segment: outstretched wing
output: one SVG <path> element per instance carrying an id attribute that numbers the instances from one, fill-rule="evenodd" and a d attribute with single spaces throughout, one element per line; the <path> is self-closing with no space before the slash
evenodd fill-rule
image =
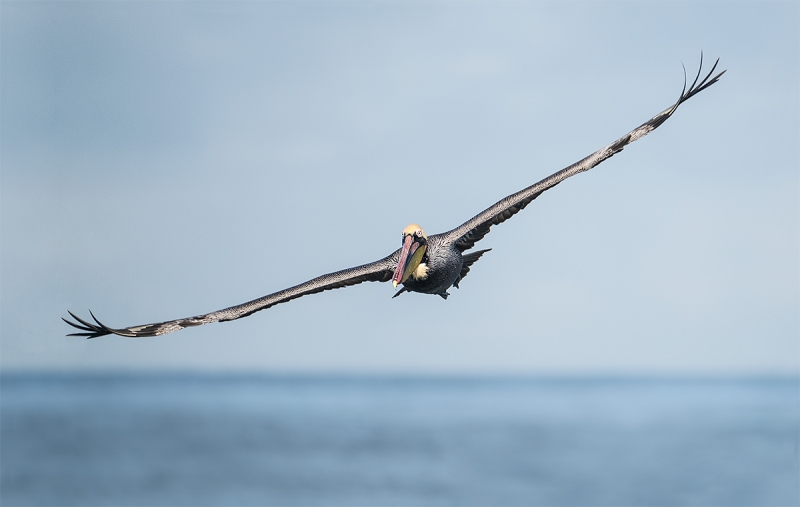
<path id="1" fill-rule="evenodd" d="M 491 227 L 505 221 L 523 209 L 543 192 L 555 186 L 564 180 L 576 174 L 589 170 L 622 150 L 626 146 L 656 129 L 670 117 L 683 102 L 715 83 L 726 71 L 711 77 L 718 63 L 718 59 L 706 77 L 698 83 L 702 68 L 702 52 L 701 54 L 700 68 L 692 85 L 686 90 L 686 80 L 680 97 L 676 103 L 616 141 L 572 165 L 522 190 L 503 199 L 455 229 L 440 235 L 445 242 L 452 244 L 462 252 L 471 248 L 488 233 Z"/>
<path id="2" fill-rule="evenodd" d="M 68 324 L 82 331 L 68 336 L 85 336 L 89 339 L 111 334 L 129 337 L 149 337 L 162 335 L 189 327 L 218 322 L 235 320 L 282 303 L 307 295 L 329 290 L 353 285 L 368 281 L 386 282 L 390 280 L 398 262 L 400 249 L 390 255 L 378 261 L 368 264 L 320 276 L 302 284 L 235 306 L 203 315 L 163 322 L 116 329 L 104 325 L 90 312 L 94 323 L 84 320 L 69 312 L 76 322 L 61 318 Z"/>

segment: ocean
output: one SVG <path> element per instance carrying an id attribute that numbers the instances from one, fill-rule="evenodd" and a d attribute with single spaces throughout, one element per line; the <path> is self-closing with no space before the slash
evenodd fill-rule
<path id="1" fill-rule="evenodd" d="M 249 505 L 387 505 L 578 506 L 637 505 L 767 506 L 800 504 L 800 386 L 797 378 L 665 379 L 642 378 L 441 378 L 305 376 L 108 374 L 58 375 L 17 374 L 0 376 L 0 502 L 3 506 L 52 505 L 110 506 Z"/>

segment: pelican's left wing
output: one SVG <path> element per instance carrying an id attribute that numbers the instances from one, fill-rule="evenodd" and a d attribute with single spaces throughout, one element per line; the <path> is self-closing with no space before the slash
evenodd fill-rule
<path id="1" fill-rule="evenodd" d="M 329 290 L 353 285 L 368 281 L 386 282 L 390 280 L 398 262 L 400 249 L 378 261 L 368 264 L 320 276 L 302 284 L 235 306 L 203 315 L 163 322 L 116 329 L 104 325 L 91 314 L 94 323 L 86 321 L 69 312 L 76 322 L 61 318 L 68 324 L 82 331 L 68 336 L 85 336 L 89 339 L 111 334 L 129 337 L 149 337 L 162 335 L 190 327 L 216 322 L 229 321 L 245 317 L 261 310 L 307 295 Z"/>
<path id="2" fill-rule="evenodd" d="M 622 150 L 626 146 L 656 129 L 670 117 L 683 102 L 715 83 L 725 71 L 711 77 L 718 63 L 718 59 L 706 77 L 698 83 L 702 68 L 702 53 L 701 55 L 700 68 L 692 85 L 687 90 L 685 84 L 679 100 L 668 108 L 616 141 L 568 167 L 498 202 L 455 229 L 439 235 L 445 242 L 453 244 L 462 252 L 471 248 L 488 233 L 491 227 L 503 222 L 523 209 L 543 192 L 555 186 L 564 180 L 576 174 L 589 170 Z"/>

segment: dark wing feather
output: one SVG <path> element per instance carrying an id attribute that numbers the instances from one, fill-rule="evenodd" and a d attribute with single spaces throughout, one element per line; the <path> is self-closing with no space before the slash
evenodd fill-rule
<path id="1" fill-rule="evenodd" d="M 477 251 L 462 256 L 462 266 L 458 282 L 459 282 L 465 278 L 469 272 L 472 264 L 474 264 L 485 253 L 492 249 L 486 249 Z M 458 283 L 454 284 L 458 289 Z"/>
<path id="2" fill-rule="evenodd" d="M 446 243 L 451 243 L 462 252 L 471 248 L 487 234 L 492 226 L 500 224 L 523 209 L 543 192 L 555 186 L 564 180 L 576 174 L 589 170 L 622 150 L 626 146 L 653 131 L 668 119 L 682 103 L 713 84 L 726 72 L 724 70 L 711 78 L 719 59 L 704 79 L 699 80 L 702 70 L 702 52 L 701 55 L 700 68 L 694 81 L 687 91 L 686 80 L 679 101 L 613 143 L 603 148 L 574 164 L 520 191 L 505 198 L 477 215 L 457 228 L 440 235 Z"/>
<path id="3" fill-rule="evenodd" d="M 69 311 L 75 322 L 62 318 L 65 322 L 81 331 L 68 336 L 84 336 L 88 338 L 94 338 L 110 334 L 115 334 L 128 337 L 149 337 L 162 335 L 185 328 L 216 322 L 229 321 L 241 318 L 282 303 L 307 295 L 329 290 L 353 285 L 368 281 L 386 282 L 390 280 L 399 258 L 399 250 L 381 260 L 368 264 L 320 276 L 302 284 L 260 298 L 246 303 L 203 315 L 163 322 L 117 329 L 109 327 L 102 323 L 90 312 L 94 323 L 84 320 Z"/>

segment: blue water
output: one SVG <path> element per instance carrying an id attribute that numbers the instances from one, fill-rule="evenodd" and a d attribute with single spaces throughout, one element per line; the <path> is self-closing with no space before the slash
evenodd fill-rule
<path id="1" fill-rule="evenodd" d="M 5 376 L 0 379 L 0 504 L 5 505 L 726 505 L 800 505 L 800 471 L 798 449 L 800 388 L 797 379 L 672 380 L 612 379 L 447 379 L 220 376 Z"/>

